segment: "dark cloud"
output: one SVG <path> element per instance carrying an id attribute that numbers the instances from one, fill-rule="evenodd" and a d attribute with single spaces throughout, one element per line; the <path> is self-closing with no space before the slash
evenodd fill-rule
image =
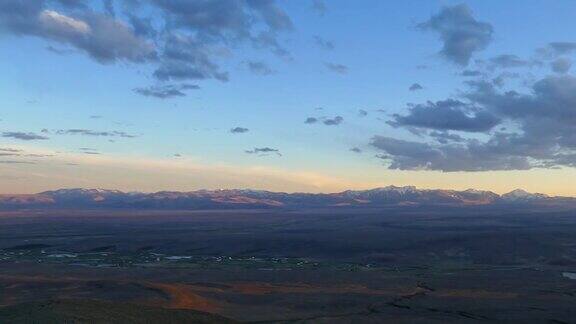
<path id="1" fill-rule="evenodd" d="M 413 84 L 409 87 L 410 92 L 411 91 L 415 91 L 424 89 L 423 88 L 423 86 L 419 85 L 421 84 L 415 83 Z"/>
<path id="2" fill-rule="evenodd" d="M 332 41 L 325 40 L 325 39 L 321 37 L 316 35 L 315 37 L 314 35 L 314 41 L 317 46 L 322 49 L 327 50 L 332 50 L 336 47 L 335 46 Z"/>
<path id="3" fill-rule="evenodd" d="M 23 152 L 23 150 L 10 148 L 0 148 L 0 152 L 5 152 L 14 153 Z"/>
<path id="4" fill-rule="evenodd" d="M 65 0 L 1 0 L 0 5 L 0 31 L 19 36 L 33 36 L 64 45 L 77 52 L 82 52 L 101 63 L 113 63 L 120 61 L 135 63 L 150 63 L 157 67 L 153 75 L 160 81 L 211 79 L 225 81 L 229 79 L 228 73 L 220 67 L 219 59 L 229 57 L 232 51 L 246 43 L 258 49 L 265 49 L 285 58 L 289 58 L 290 54 L 282 45 L 278 38 L 280 33 L 294 29 L 292 21 L 285 11 L 273 0 L 215 0 L 209 1 L 169 0 L 123 1 L 103 0 L 102 6 L 85 1 Z M 124 9 L 123 16 L 116 15 L 116 7 Z M 141 16 L 142 12 L 150 16 Z"/>
<path id="5" fill-rule="evenodd" d="M 249 130 L 248 128 L 240 127 L 235 127 L 231 129 L 230 128 L 230 132 L 234 134 L 239 134 L 249 132 Z"/>
<path id="6" fill-rule="evenodd" d="M 333 63 L 325 63 L 325 66 L 330 70 L 336 73 L 341 74 L 347 74 L 349 70 L 347 66 L 341 64 Z"/>
<path id="7" fill-rule="evenodd" d="M 58 55 L 66 55 L 75 53 L 75 51 L 70 49 L 62 48 L 57 48 L 53 46 L 47 46 L 46 49 L 47 50 Z"/>
<path id="8" fill-rule="evenodd" d="M 572 61 L 570 59 L 563 57 L 561 57 L 556 59 L 552 62 L 550 64 L 552 70 L 557 73 L 567 73 L 570 69 L 572 65 Z"/>
<path id="9" fill-rule="evenodd" d="M 56 2 L 66 7 L 73 8 L 86 8 L 86 0 L 56 0 Z"/>
<path id="10" fill-rule="evenodd" d="M 314 124 L 318 122 L 319 121 L 318 118 L 314 117 L 308 117 L 305 121 L 304 123 L 309 124 Z"/>
<path id="11" fill-rule="evenodd" d="M 80 147 L 82 148 L 78 148 L 78 150 L 83 151 L 98 151 L 97 149 L 86 147 Z"/>
<path id="12" fill-rule="evenodd" d="M 26 153 L 22 150 L 18 149 L 6 148 L 0 148 L 0 157 L 5 157 L 9 156 L 14 157 L 33 157 L 37 158 L 50 157 L 54 155 L 44 154 L 34 154 Z"/>
<path id="13" fill-rule="evenodd" d="M 293 25 L 291 20 L 284 10 L 277 6 L 274 0 L 246 0 L 249 6 L 257 12 L 261 16 L 263 20 L 268 26 L 272 30 L 276 31 L 285 30 L 289 30 L 293 29 Z"/>
<path id="14" fill-rule="evenodd" d="M 477 77 L 482 75 L 483 74 L 479 71 L 475 70 L 465 70 L 461 72 L 461 75 L 465 77 Z"/>
<path id="15" fill-rule="evenodd" d="M 535 168 L 576 167 L 576 85 L 576 77 L 564 74 L 545 77 L 533 83 L 526 93 L 503 90 L 492 82 L 480 80 L 466 82 L 471 88 L 462 94 L 466 102 L 451 99 L 439 104 L 414 105 L 406 119 L 396 117 L 396 126 L 409 127 L 417 126 L 426 129 L 437 129 L 441 132 L 419 133 L 425 141 L 427 137 L 438 143 L 408 141 L 381 136 L 374 136 L 371 145 L 384 153 L 378 156 L 390 163 L 389 167 L 394 169 L 413 170 L 419 169 L 449 171 L 521 170 Z M 478 116 L 487 114 L 493 116 L 509 127 L 502 127 L 495 132 L 491 127 L 477 127 Z M 464 138 L 444 131 L 452 130 L 480 131 L 485 128 L 484 137 Z M 460 121 L 454 125 L 468 124 L 466 127 L 442 124 L 454 120 Z M 466 111 L 472 114 L 465 119 L 462 114 Z M 431 111 L 443 111 L 439 113 L 427 114 Z"/>
<path id="16" fill-rule="evenodd" d="M 336 116 L 333 118 L 324 118 L 322 122 L 323 122 L 324 125 L 331 126 L 336 126 L 341 124 L 344 120 L 344 118 L 340 116 Z"/>
<path id="17" fill-rule="evenodd" d="M 49 157 L 53 157 L 55 155 L 51 154 L 24 154 L 20 156 L 28 157 L 41 158 Z"/>
<path id="18" fill-rule="evenodd" d="M 115 137 L 130 138 L 134 138 L 138 136 L 124 132 L 120 131 L 99 131 L 84 129 L 66 129 L 64 130 L 57 130 L 53 131 L 54 134 L 59 135 L 80 135 L 84 136 L 107 137 Z M 46 131 L 49 132 L 51 131 Z"/>
<path id="19" fill-rule="evenodd" d="M 481 81 L 467 83 L 472 87 L 471 91 L 466 94 L 467 98 L 483 106 L 488 110 L 493 111 L 503 116 L 508 118 L 525 120 L 533 117 L 553 119 L 560 122 L 572 122 L 576 121 L 576 112 L 573 108 L 576 104 L 576 77 L 569 75 L 562 75 L 560 76 L 549 76 L 537 81 L 532 85 L 530 94 L 524 94 L 514 91 L 499 92 L 493 84 Z"/>
<path id="20" fill-rule="evenodd" d="M 186 91 L 199 89 L 200 87 L 196 85 L 186 84 L 179 85 L 172 85 L 152 86 L 144 88 L 136 88 L 132 90 L 141 95 L 149 97 L 153 97 L 162 99 L 166 99 L 176 97 L 182 97 L 186 96 Z"/>
<path id="21" fill-rule="evenodd" d="M 247 42 L 258 48 L 267 48 L 278 55 L 283 56 L 289 56 L 288 52 L 278 43 L 277 34 L 283 31 L 291 30 L 293 26 L 289 16 L 272 0 L 248 0 L 244 1 L 230 0 L 196 1 L 180 0 L 151 0 L 164 11 L 168 25 L 171 30 L 180 30 L 194 33 L 195 40 L 203 45 L 212 44 L 220 44 L 226 46 L 243 42 Z M 265 31 L 256 27 L 261 23 L 265 26 Z"/>
<path id="22" fill-rule="evenodd" d="M 267 147 L 263 147 L 261 148 L 255 148 L 251 150 L 246 150 L 245 153 L 250 154 L 266 155 L 271 154 L 275 154 L 279 156 L 283 156 L 282 155 L 278 149 L 271 148 Z"/>
<path id="23" fill-rule="evenodd" d="M 136 36 L 128 25 L 107 15 L 97 13 L 91 10 L 75 11 L 69 14 L 46 8 L 46 1 L 36 0 L 25 1 L 13 0 L 5 0 L 0 3 L 0 29 L 17 35 L 36 36 L 68 45 L 84 52 L 97 61 L 103 63 L 112 63 L 118 60 L 140 63 L 156 59 L 155 45 L 147 40 Z"/>
<path id="24" fill-rule="evenodd" d="M 11 138 L 28 141 L 35 140 L 46 140 L 50 138 L 44 136 L 29 132 L 28 133 L 22 132 L 3 132 L 1 137 Z"/>
<path id="25" fill-rule="evenodd" d="M 116 15 L 114 4 L 113 1 L 115 0 L 103 0 L 104 9 L 106 13 L 108 16 L 115 17 Z"/>
<path id="26" fill-rule="evenodd" d="M 454 130 L 472 132 L 483 132 L 491 129 L 500 123 L 500 119 L 488 112 L 483 111 L 479 111 L 474 107 L 461 101 L 449 99 L 446 100 L 415 105 L 410 107 L 407 115 L 401 115 L 395 114 L 393 120 L 388 123 L 395 127 L 407 126 L 440 130 Z"/>
<path id="27" fill-rule="evenodd" d="M 154 73 L 154 76 L 161 81 L 176 80 L 196 80 L 213 78 L 222 81 L 228 81 L 229 77 L 227 72 L 221 71 L 220 66 L 214 62 L 213 58 L 218 56 L 216 49 L 212 46 L 193 37 L 177 34 L 173 34 L 167 37 L 163 54 L 163 61 L 159 67 Z"/>
<path id="28" fill-rule="evenodd" d="M 465 138 L 457 134 L 455 134 L 445 131 L 433 131 L 429 133 L 428 134 L 428 135 L 439 143 L 442 144 L 447 144 L 451 142 L 465 142 Z"/>
<path id="29" fill-rule="evenodd" d="M 576 42 L 552 42 L 548 44 L 548 49 L 552 51 L 554 55 L 559 55 L 570 54 L 576 51 Z"/>
<path id="30" fill-rule="evenodd" d="M 362 153 L 362 150 L 361 149 L 357 147 L 352 147 L 354 148 L 350 148 L 350 151 L 356 153 Z"/>
<path id="31" fill-rule="evenodd" d="M 486 146 L 472 142 L 465 145 L 453 144 L 437 146 L 425 143 L 402 140 L 381 136 L 376 136 L 372 138 L 371 145 L 385 153 L 378 156 L 378 157 L 389 162 L 389 169 L 412 170 L 438 170 L 446 172 L 463 171 L 513 170 L 520 170 L 529 169 L 530 165 L 528 161 L 525 157 L 519 157 L 495 150 L 491 150 L 489 146 Z"/>
<path id="32" fill-rule="evenodd" d="M 5 160 L 0 160 L 0 164 L 36 164 L 36 162 L 27 161 L 23 161 Z"/>
<path id="33" fill-rule="evenodd" d="M 490 66 L 492 69 L 499 68 L 505 69 L 508 68 L 516 68 L 529 66 L 534 63 L 523 59 L 515 55 L 505 54 L 494 57 L 489 60 Z"/>
<path id="34" fill-rule="evenodd" d="M 443 47 L 440 54 L 450 61 L 463 66 L 468 64 L 473 54 L 486 48 L 492 39 L 493 28 L 490 24 L 476 20 L 473 16 L 469 7 L 463 3 L 459 5 L 444 7 L 440 12 L 433 16 L 427 21 L 417 26 L 423 30 L 430 30 L 439 34 L 443 43 Z"/>
<path id="35" fill-rule="evenodd" d="M 327 8 L 325 2 L 322 0 L 312 0 L 312 9 L 319 13 L 322 16 L 326 14 L 327 10 Z"/>
<path id="36" fill-rule="evenodd" d="M 269 67 L 266 63 L 258 61 L 247 61 L 246 64 L 249 70 L 253 73 L 259 75 L 264 75 L 262 76 L 270 75 L 275 73 L 275 71 Z"/>
<path id="37" fill-rule="evenodd" d="M 158 33 L 154 27 L 152 23 L 152 18 L 148 17 L 140 17 L 130 14 L 128 14 L 129 21 L 136 35 L 141 37 L 152 38 L 152 39 L 156 37 Z"/>
<path id="38" fill-rule="evenodd" d="M 358 111 L 358 116 L 361 117 L 365 117 L 369 114 L 368 113 L 366 110 L 360 109 Z"/>

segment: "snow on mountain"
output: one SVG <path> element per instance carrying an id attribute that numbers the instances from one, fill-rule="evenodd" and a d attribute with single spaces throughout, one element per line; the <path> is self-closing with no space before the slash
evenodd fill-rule
<path id="1" fill-rule="evenodd" d="M 187 192 L 165 191 L 153 193 L 129 192 L 101 189 L 63 189 L 48 191 L 33 195 L 0 195 L 0 209 L 37 207 L 66 208 L 123 208 L 146 209 L 215 209 L 238 208 L 304 208 L 358 206 L 460 206 L 514 204 L 535 204 L 548 205 L 561 204 L 576 207 L 576 198 L 550 197 L 543 194 L 534 194 L 518 189 L 501 196 L 493 192 L 471 189 L 460 191 L 453 190 L 419 189 L 413 186 L 389 186 L 366 190 L 350 190 L 338 193 L 324 194 L 274 192 L 262 190 L 239 189 L 201 190 Z"/>

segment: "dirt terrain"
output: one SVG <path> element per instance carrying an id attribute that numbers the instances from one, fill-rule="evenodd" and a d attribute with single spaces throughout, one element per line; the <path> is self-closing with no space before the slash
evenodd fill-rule
<path id="1" fill-rule="evenodd" d="M 292 212 L 247 211 L 237 212 L 104 212 L 100 211 L 56 212 L 27 212 L 3 214 L 0 219 L 0 319 L 16 307 L 35 307 L 41 303 L 112 302 L 169 311 L 193 311 L 220 315 L 210 320 L 268 323 L 277 322 L 344 323 L 419 323 L 476 322 L 573 323 L 576 316 L 576 282 L 569 274 L 576 271 L 576 216 L 574 212 L 539 212 L 462 209 L 423 210 L 415 208 L 356 212 L 352 210 Z"/>

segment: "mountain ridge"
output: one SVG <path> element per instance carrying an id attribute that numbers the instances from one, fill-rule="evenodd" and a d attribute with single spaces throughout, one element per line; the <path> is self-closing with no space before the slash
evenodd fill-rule
<path id="1" fill-rule="evenodd" d="M 147 209 L 215 209 L 257 208 L 351 207 L 408 206 L 468 206 L 491 205 L 534 205 L 551 206 L 558 205 L 576 207 L 576 197 L 554 197 L 538 193 L 532 193 L 519 189 L 500 195 L 490 191 L 471 189 L 461 191 L 438 189 L 419 189 L 414 186 L 388 186 L 364 190 L 349 190 L 333 193 L 292 193 L 245 189 L 230 189 L 183 191 L 161 191 L 149 193 L 139 192 L 124 192 L 119 190 L 72 188 L 59 189 L 24 195 L 0 195 L 0 209 L 39 208 L 124 208 Z"/>

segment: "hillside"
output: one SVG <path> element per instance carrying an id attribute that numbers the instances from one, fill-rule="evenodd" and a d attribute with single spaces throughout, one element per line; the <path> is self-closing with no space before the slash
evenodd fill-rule
<path id="1" fill-rule="evenodd" d="M 196 323 L 200 324 L 225 323 L 236 323 L 236 322 L 217 315 L 190 310 L 175 310 L 124 303 L 118 303 L 90 300 L 59 300 L 53 301 L 28 303 L 0 308 L 0 323 L 11 323 L 15 324 L 24 323 L 28 324 L 32 323 L 55 324 L 67 323 L 74 324 L 81 324 L 88 323 L 93 324 L 116 323 L 120 324 L 159 323 Z"/>

